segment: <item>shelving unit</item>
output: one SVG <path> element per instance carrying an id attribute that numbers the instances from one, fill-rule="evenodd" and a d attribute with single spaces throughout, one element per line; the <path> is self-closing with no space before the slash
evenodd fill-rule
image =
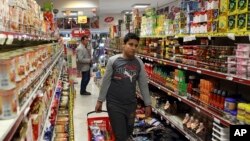
<path id="1" fill-rule="evenodd" d="M 241 32 L 233 33 L 227 32 L 229 33 L 207 33 L 191 34 L 178 34 L 162 35 L 157 35 L 145 36 L 141 36 L 141 38 L 162 38 L 171 37 L 180 38 L 192 36 L 197 37 L 221 37 L 236 36 L 249 36 L 250 34 L 250 32 Z"/>
<path id="2" fill-rule="evenodd" d="M 197 141 L 197 139 L 190 135 L 184 130 L 181 119 L 177 116 L 171 115 L 170 114 L 166 115 L 161 109 L 158 109 L 154 107 L 152 107 L 152 112 L 153 112 L 161 117 L 161 120 L 165 119 L 166 123 L 171 125 L 172 128 L 175 128 L 187 138 L 188 140 L 193 141 Z M 140 94 L 141 93 L 137 91 L 137 96 L 141 99 L 143 100 Z"/>
<path id="3" fill-rule="evenodd" d="M 187 70 L 198 73 L 199 74 L 203 74 L 214 77 L 227 80 L 238 83 L 250 86 L 250 80 L 248 79 L 240 78 L 236 76 L 234 76 L 224 73 L 222 73 L 214 71 L 201 68 L 199 68 L 192 66 L 187 65 L 163 59 L 161 59 L 153 57 L 140 54 L 137 54 L 137 56 L 143 59 L 147 59 L 146 60 L 159 63 L 159 64 L 168 65 L 175 67 L 179 69 Z"/>
<path id="4" fill-rule="evenodd" d="M 49 119 L 51 112 L 51 108 L 53 100 L 54 102 L 56 92 L 57 86 L 60 80 L 60 77 L 62 73 L 63 64 L 60 69 L 60 74 L 59 72 L 58 78 L 55 84 L 56 84 L 55 88 L 54 89 L 51 101 L 49 102 L 50 104 L 49 103 L 49 108 L 47 112 L 46 113 L 46 117 L 44 121 L 43 127 L 41 135 L 38 140 L 39 140 L 39 141 L 43 139 L 45 131 L 48 125 Z"/>
<path id="5" fill-rule="evenodd" d="M 34 80 L 38 80 L 38 82 L 33 89 L 29 97 L 20 109 L 21 109 L 16 118 L 7 120 L 1 120 L 0 123 L 0 140 L 4 140 L 7 141 L 11 140 L 17 129 L 24 118 L 25 117 L 26 117 L 30 109 L 30 107 L 34 100 L 37 96 L 37 90 L 42 86 L 44 82 L 51 72 L 51 71 L 59 60 L 62 54 L 62 51 L 59 51 L 55 58 L 56 59 L 52 58 L 52 62 L 47 64 L 43 69 L 44 70 L 40 72 L 42 73 Z M 29 84 L 32 85 L 32 84 L 33 83 Z"/>
<path id="6" fill-rule="evenodd" d="M 185 103 L 196 110 L 198 112 L 199 112 L 203 113 L 212 118 L 213 118 L 214 122 L 224 124 L 222 125 L 229 126 L 233 124 L 231 123 L 229 123 L 231 122 L 225 119 L 220 115 L 219 115 L 208 109 L 203 107 L 204 106 L 198 105 L 195 103 L 189 100 L 185 97 L 183 97 L 175 93 L 174 91 L 170 90 L 167 88 L 151 80 L 149 80 L 149 83 L 153 85 L 159 89 L 160 89 L 166 93 L 167 94 L 176 98 L 180 101 Z"/>

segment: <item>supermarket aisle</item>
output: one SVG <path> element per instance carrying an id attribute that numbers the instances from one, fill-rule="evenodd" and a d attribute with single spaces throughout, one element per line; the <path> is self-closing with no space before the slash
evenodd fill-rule
<path id="1" fill-rule="evenodd" d="M 92 93 L 92 95 L 86 96 L 82 96 L 79 94 L 80 86 L 80 78 L 77 79 L 78 83 L 78 84 L 75 85 L 76 93 L 75 103 L 74 112 L 74 125 L 75 141 L 88 141 L 87 122 L 87 113 L 94 110 L 95 106 L 99 91 L 99 89 L 95 84 L 92 77 L 89 84 L 86 90 Z M 106 105 L 107 104 L 103 103 L 103 109 L 106 109 Z M 99 113 L 98 116 L 102 116 L 106 113 Z M 95 116 L 95 114 L 90 115 L 93 116 Z"/>

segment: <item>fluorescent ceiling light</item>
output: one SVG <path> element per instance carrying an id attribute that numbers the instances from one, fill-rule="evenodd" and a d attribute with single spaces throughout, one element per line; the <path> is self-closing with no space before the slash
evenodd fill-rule
<path id="1" fill-rule="evenodd" d="M 134 8 L 146 8 L 151 5 L 149 4 L 135 4 L 131 6 Z"/>

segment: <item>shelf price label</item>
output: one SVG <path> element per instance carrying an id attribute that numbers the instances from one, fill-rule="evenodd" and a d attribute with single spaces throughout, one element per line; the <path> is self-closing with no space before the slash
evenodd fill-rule
<path id="1" fill-rule="evenodd" d="M 166 123 L 169 124 L 169 122 L 170 121 L 166 120 Z"/>
<path id="2" fill-rule="evenodd" d="M 174 128 L 175 128 L 174 124 L 171 124 L 171 127 Z"/>
<path id="3" fill-rule="evenodd" d="M 187 67 L 183 67 L 184 70 L 187 70 Z"/>
<path id="4" fill-rule="evenodd" d="M 159 87 L 158 85 L 158 89 L 161 89 L 160 85 Z"/>
<path id="5" fill-rule="evenodd" d="M 220 124 L 220 120 L 218 118 L 214 117 L 214 122 Z"/>
<path id="6" fill-rule="evenodd" d="M 235 40 L 235 34 L 233 33 L 228 33 L 227 36 L 229 39 L 234 40 Z"/>
<path id="7" fill-rule="evenodd" d="M 200 112 L 200 109 L 197 107 L 195 107 L 196 111 L 199 112 Z"/>
<path id="8" fill-rule="evenodd" d="M 178 65 L 178 68 L 181 69 L 181 67 L 182 66 Z"/>
<path id="9" fill-rule="evenodd" d="M 226 79 L 232 81 L 233 79 L 233 77 L 229 76 L 227 76 Z"/>
<path id="10" fill-rule="evenodd" d="M 201 70 L 197 70 L 196 72 L 200 74 L 202 73 Z"/>
<path id="11" fill-rule="evenodd" d="M 182 101 L 181 98 L 179 98 L 177 99 L 181 102 Z"/>
<path id="12" fill-rule="evenodd" d="M 27 107 L 24 111 L 24 115 L 25 117 L 28 113 L 30 109 L 30 107 Z"/>
<path id="13" fill-rule="evenodd" d="M 13 35 L 8 35 L 6 43 L 7 45 L 11 45 L 13 43 L 14 37 Z"/>

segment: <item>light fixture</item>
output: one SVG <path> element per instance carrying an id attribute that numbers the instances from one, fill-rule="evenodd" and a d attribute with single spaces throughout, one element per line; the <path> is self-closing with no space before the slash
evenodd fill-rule
<path id="1" fill-rule="evenodd" d="M 149 4 L 135 4 L 131 6 L 134 8 L 146 8 L 151 5 Z"/>
<path id="2" fill-rule="evenodd" d="M 125 14 L 132 14 L 132 11 L 130 10 L 124 10 L 120 13 Z"/>

